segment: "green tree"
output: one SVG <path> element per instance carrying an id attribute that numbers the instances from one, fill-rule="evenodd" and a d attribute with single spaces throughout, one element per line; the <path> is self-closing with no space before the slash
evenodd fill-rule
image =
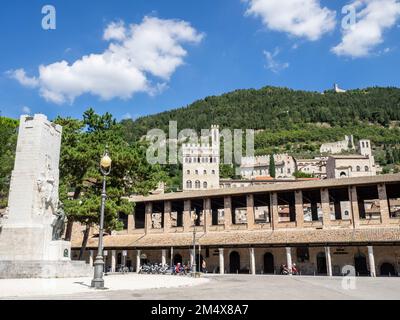
<path id="1" fill-rule="evenodd" d="M 276 168 L 275 164 L 274 155 L 272 154 L 270 155 L 269 170 L 269 175 L 273 178 L 277 177 L 276 176 Z"/>
<path id="2" fill-rule="evenodd" d="M 0 183 L 0 209 L 5 208 L 7 205 L 10 182 L 11 174 L 14 164 L 15 154 L 17 139 L 17 135 L 18 121 L 10 118 L 0 117 Z"/>
<path id="3" fill-rule="evenodd" d="M 111 174 L 107 178 L 107 198 L 105 210 L 105 228 L 108 232 L 121 229 L 122 225 L 119 219 L 120 214 L 133 214 L 134 205 L 125 198 L 133 194 L 147 194 L 156 187 L 158 183 L 166 178 L 165 174 L 158 165 L 150 165 L 146 160 L 146 144 L 141 142 L 130 144 L 124 140 L 121 127 L 109 113 L 102 115 L 96 114 L 92 108 L 84 113 L 82 121 L 69 118 L 58 118 L 54 121 L 63 126 L 63 132 L 60 165 L 60 197 L 64 203 L 66 213 L 68 218 L 67 239 L 71 237 L 71 229 L 73 222 L 79 222 L 86 226 L 82 243 L 80 258 L 85 250 L 91 227 L 95 226 L 99 221 L 102 183 L 102 176 L 99 170 L 99 161 L 107 145 L 108 150 L 113 161 Z"/>

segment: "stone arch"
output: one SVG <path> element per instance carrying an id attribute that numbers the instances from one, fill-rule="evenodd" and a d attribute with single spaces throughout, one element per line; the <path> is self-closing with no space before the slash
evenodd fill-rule
<path id="1" fill-rule="evenodd" d="M 389 262 L 383 262 L 380 267 L 380 275 L 383 276 L 396 276 L 397 274 L 394 264 L 393 264 Z"/>
<path id="2" fill-rule="evenodd" d="M 270 252 L 266 252 L 264 255 L 264 274 L 274 274 L 274 255 Z"/>

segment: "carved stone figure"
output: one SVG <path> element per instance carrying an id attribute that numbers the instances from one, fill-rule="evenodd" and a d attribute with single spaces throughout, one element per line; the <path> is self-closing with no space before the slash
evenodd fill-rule
<path id="1" fill-rule="evenodd" d="M 162 217 L 161 213 L 153 213 L 152 216 L 152 225 L 153 229 L 161 229 L 162 227 Z"/>
<path id="2" fill-rule="evenodd" d="M 56 210 L 56 201 L 58 201 L 56 193 L 56 188 L 55 186 L 56 182 L 50 161 L 50 156 L 46 155 L 46 166 L 45 171 L 40 176 L 37 181 L 38 188 L 40 201 L 40 213 L 43 214 L 50 208 L 53 215 Z"/>
<path id="3" fill-rule="evenodd" d="M 60 240 L 64 232 L 65 226 L 65 219 L 66 215 L 64 209 L 63 210 L 63 205 L 59 200 L 58 207 L 58 208 L 55 214 L 55 218 L 52 224 L 53 230 L 52 236 L 52 240 Z"/>

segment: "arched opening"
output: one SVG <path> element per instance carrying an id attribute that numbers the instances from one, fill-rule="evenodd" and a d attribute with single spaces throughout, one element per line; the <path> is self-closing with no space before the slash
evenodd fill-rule
<path id="1" fill-rule="evenodd" d="M 340 175 L 340 177 L 346 177 L 346 173 L 345 172 L 341 172 Z"/>
<path id="2" fill-rule="evenodd" d="M 200 185 L 201 185 L 199 180 L 198 179 L 195 183 L 195 187 L 196 189 L 200 189 Z"/>
<path id="3" fill-rule="evenodd" d="M 360 253 L 359 253 L 354 256 L 354 264 L 357 277 L 358 276 L 365 276 L 369 275 L 369 271 L 368 271 L 366 258 L 364 254 Z"/>
<path id="4" fill-rule="evenodd" d="M 386 262 L 382 264 L 380 268 L 380 275 L 383 276 L 396 276 L 397 273 L 396 272 L 394 265 Z"/>
<path id="5" fill-rule="evenodd" d="M 231 253 L 229 258 L 230 266 L 230 273 L 239 273 L 240 269 L 240 256 L 238 252 L 234 251 L 232 252 Z"/>
<path id="6" fill-rule="evenodd" d="M 192 181 L 188 180 L 186 184 L 187 189 L 191 189 L 192 187 Z"/>
<path id="7" fill-rule="evenodd" d="M 182 265 L 182 256 L 180 254 L 176 254 L 174 257 L 173 262 L 174 260 L 174 265 L 178 264 L 176 263 L 181 263 Z"/>
<path id="8" fill-rule="evenodd" d="M 274 257 L 272 253 L 268 252 L 264 254 L 264 273 L 267 274 L 274 274 Z"/>
<path id="9" fill-rule="evenodd" d="M 207 189 L 208 185 L 207 182 L 203 182 L 203 188 L 206 189 Z"/>
<path id="10" fill-rule="evenodd" d="M 321 252 L 317 254 L 317 273 L 320 274 L 327 274 L 327 268 L 326 261 L 326 257 L 324 252 Z"/>

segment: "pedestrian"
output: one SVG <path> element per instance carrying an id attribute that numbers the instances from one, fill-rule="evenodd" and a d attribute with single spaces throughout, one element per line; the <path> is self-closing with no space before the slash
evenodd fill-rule
<path id="1" fill-rule="evenodd" d="M 204 259 L 202 262 L 202 271 L 203 273 L 207 273 L 206 261 Z"/>

